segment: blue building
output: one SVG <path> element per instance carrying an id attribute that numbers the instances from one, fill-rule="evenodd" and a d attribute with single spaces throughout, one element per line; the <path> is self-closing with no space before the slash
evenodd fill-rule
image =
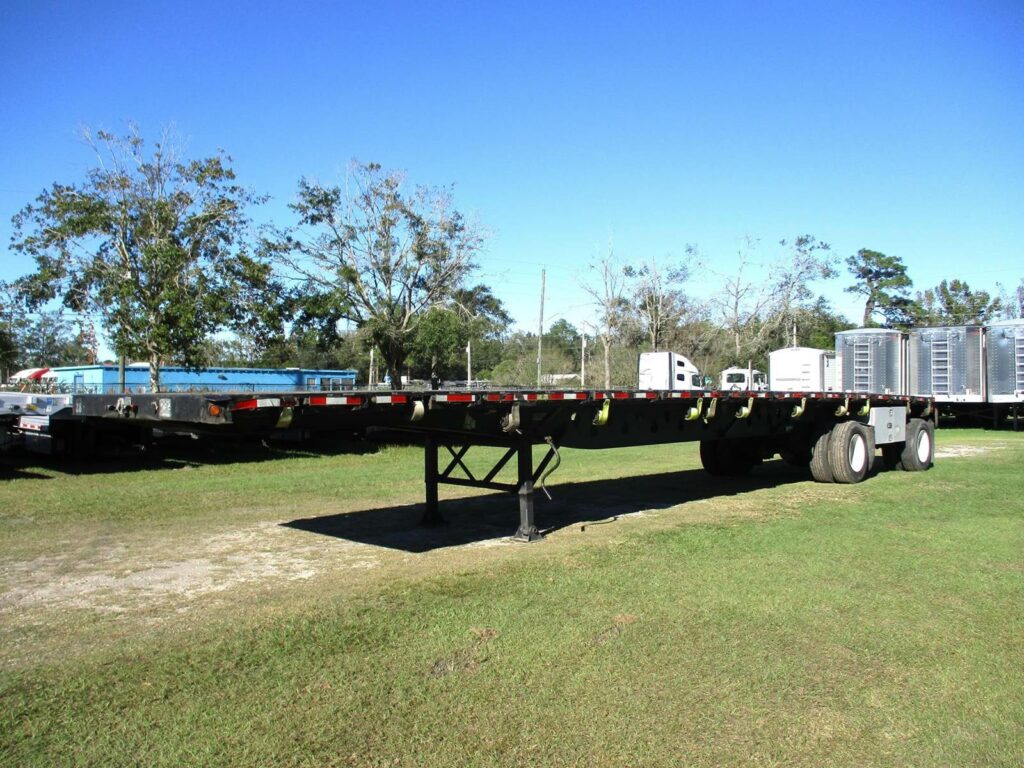
<path id="1" fill-rule="evenodd" d="M 197 370 L 171 366 L 160 368 L 160 389 L 167 392 L 182 392 L 327 391 L 350 389 L 355 386 L 357 372 L 353 370 L 241 368 L 206 368 Z M 115 364 L 75 366 L 52 368 L 42 377 L 48 388 L 58 391 L 77 393 L 113 393 L 119 391 L 119 368 Z M 125 366 L 125 385 L 128 392 L 149 392 L 149 366 L 145 362 Z"/>

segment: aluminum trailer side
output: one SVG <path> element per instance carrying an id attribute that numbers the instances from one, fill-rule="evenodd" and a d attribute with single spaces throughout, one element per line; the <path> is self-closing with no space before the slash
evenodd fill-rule
<path id="1" fill-rule="evenodd" d="M 530 541 L 541 537 L 534 517 L 534 490 L 563 448 L 596 449 L 698 441 L 703 466 L 712 475 L 739 475 L 777 453 L 792 464 L 807 465 L 818 482 L 856 483 L 865 478 L 880 447 L 884 466 L 923 471 L 932 464 L 935 421 L 934 401 L 927 397 L 867 393 L 599 390 L 564 391 L 355 391 L 343 393 L 294 392 L 275 394 L 209 394 L 75 395 L 72 408 L 55 416 L 54 430 L 62 426 L 88 432 L 91 428 L 199 432 L 217 435 L 271 435 L 282 430 L 300 430 L 311 433 L 382 430 L 420 436 L 424 441 L 425 525 L 441 523 L 437 486 L 447 484 L 507 491 L 519 498 L 520 522 L 515 538 Z M 475 446 L 498 446 L 506 451 L 481 478 L 473 474 L 462 459 Z M 535 467 L 532 447 L 545 444 L 549 450 Z M 514 466 L 515 482 L 499 480 L 499 474 L 508 465 Z"/>

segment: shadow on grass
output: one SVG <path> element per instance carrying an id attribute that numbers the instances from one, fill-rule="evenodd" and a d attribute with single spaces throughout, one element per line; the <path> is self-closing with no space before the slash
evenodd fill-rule
<path id="1" fill-rule="evenodd" d="M 376 453 L 380 448 L 379 444 L 356 436 L 316 437 L 299 443 L 258 441 L 251 438 L 230 439 L 203 437 L 197 439 L 181 435 L 167 435 L 148 446 L 104 446 L 87 456 L 50 456 L 21 453 L 7 453 L 0 458 L 0 479 L 52 479 L 61 475 L 119 474 L 129 472 L 179 469 L 186 467 L 274 461 L 294 457 L 301 458 Z M 57 474 L 42 474 L 40 468 Z"/>
<path id="2" fill-rule="evenodd" d="M 735 495 L 810 480 L 809 471 L 792 467 L 781 461 L 769 461 L 745 477 L 711 477 L 702 469 L 556 485 L 550 488 L 553 498 L 550 502 L 539 490 L 535 495 L 535 517 L 537 526 L 547 533 L 576 525 L 589 526 L 640 511 L 667 509 L 680 504 L 709 498 Z M 493 540 L 512 535 L 518 526 L 518 499 L 508 493 L 487 493 L 479 496 L 441 501 L 440 509 L 446 523 L 439 527 L 423 527 L 419 523 L 424 511 L 424 504 L 406 504 L 289 521 L 282 526 L 321 535 L 414 553 Z"/>
<path id="3" fill-rule="evenodd" d="M 19 479 L 42 480 L 54 479 L 49 475 L 42 474 L 34 470 L 17 466 L 11 466 L 8 462 L 0 463 L 0 480 Z M 33 466 L 39 463 L 34 461 Z"/>

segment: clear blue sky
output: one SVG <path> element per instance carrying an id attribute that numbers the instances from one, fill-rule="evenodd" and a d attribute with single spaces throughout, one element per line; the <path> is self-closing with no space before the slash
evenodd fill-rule
<path id="1" fill-rule="evenodd" d="M 119 131 L 132 119 L 151 137 L 168 123 L 178 127 L 192 156 L 227 149 L 243 182 L 274 197 L 260 216 L 288 221 L 287 205 L 300 175 L 338 182 L 352 157 L 406 170 L 413 182 L 455 185 L 458 207 L 478 214 L 493 232 L 481 270 L 522 326 L 536 327 L 540 268 L 548 268 L 548 316 L 579 321 L 589 316 L 577 285 L 589 260 L 611 240 L 629 258 L 682 256 L 685 243 L 695 243 L 726 272 L 744 235 L 770 243 L 805 232 L 831 243 L 838 257 L 866 247 L 902 256 L 918 290 L 957 276 L 977 287 L 1015 286 L 1024 274 L 1024 1 L 968 2 L 437 3 L 4 2 L 0 13 L 0 278 L 13 278 L 31 269 L 6 250 L 12 215 L 52 181 L 77 182 L 92 159 L 75 134 L 79 124 Z M 821 288 L 851 318 L 859 316 L 857 300 L 842 293 L 845 279 Z M 706 296 L 714 280 L 697 273 L 690 289 Z"/>

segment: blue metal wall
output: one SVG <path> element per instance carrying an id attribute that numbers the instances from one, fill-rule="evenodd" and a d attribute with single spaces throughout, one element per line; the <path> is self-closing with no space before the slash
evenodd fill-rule
<path id="1" fill-rule="evenodd" d="M 160 382 L 162 391 L 213 391 L 222 392 L 328 390 L 348 389 L 355 386 L 357 372 L 353 370 L 312 369 L 212 368 L 193 370 L 177 367 L 161 368 Z M 101 393 L 118 391 L 118 366 L 108 365 L 57 367 L 50 371 L 56 375 L 56 384 L 59 391 Z M 125 384 L 129 391 L 144 392 L 149 390 L 149 365 L 132 365 L 125 368 Z"/>

